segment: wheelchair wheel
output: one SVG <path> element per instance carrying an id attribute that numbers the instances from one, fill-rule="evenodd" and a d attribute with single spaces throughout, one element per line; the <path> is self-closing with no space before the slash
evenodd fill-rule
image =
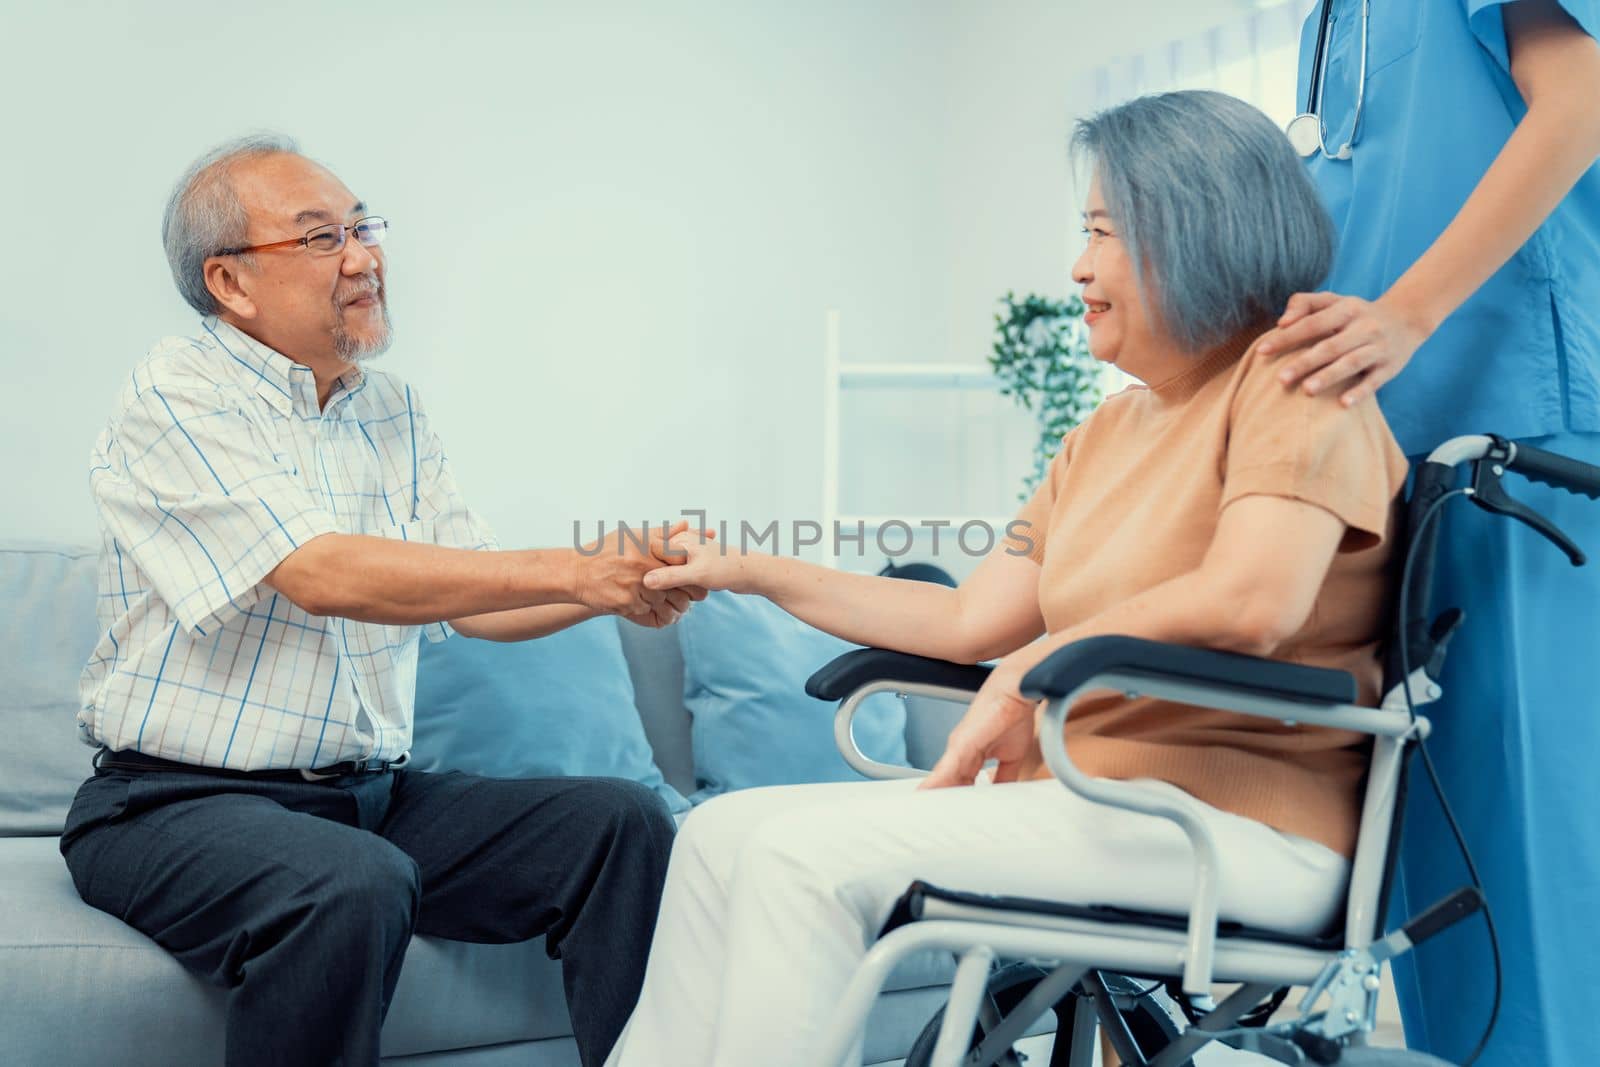
<path id="1" fill-rule="evenodd" d="M 1180 1033 L 1184 1024 L 1181 1012 L 1161 987 L 1149 992 L 1149 983 L 1107 974 L 1105 978 L 1114 995 L 1114 1001 L 1142 1052 L 1151 1057 Z M 1048 972 L 1032 964 L 1012 964 L 999 969 L 991 976 L 986 991 L 1003 1017 L 1016 1007 Z M 1075 1020 L 1076 994 L 1068 994 L 1052 1008 L 1056 1019 L 1056 1037 L 1049 1067 L 1067 1067 Z M 919 1034 L 904 1062 L 904 1067 L 929 1067 L 946 1011 L 940 1009 Z M 975 1027 L 969 1050 L 976 1048 L 986 1034 L 981 1020 Z M 1377 1060 L 1361 1067 L 1387 1067 Z M 1193 1067 L 1193 1060 L 1185 1060 L 1179 1067 Z"/>

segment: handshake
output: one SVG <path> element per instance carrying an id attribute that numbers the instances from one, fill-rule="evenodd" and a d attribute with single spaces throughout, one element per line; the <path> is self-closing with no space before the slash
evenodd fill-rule
<path id="1" fill-rule="evenodd" d="M 670 528 L 650 529 L 648 538 L 624 534 L 620 530 L 585 546 L 577 561 L 576 601 L 597 612 L 617 615 L 639 625 L 658 629 L 678 621 L 694 602 L 705 600 L 710 588 L 727 588 L 726 584 L 709 587 L 695 580 L 703 567 L 685 568 L 702 554 L 692 551 L 692 546 L 702 546 L 715 535 L 708 530 L 690 531 L 687 522 L 678 522 Z"/>

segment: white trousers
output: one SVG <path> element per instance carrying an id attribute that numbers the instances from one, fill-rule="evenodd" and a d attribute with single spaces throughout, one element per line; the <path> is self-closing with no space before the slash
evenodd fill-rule
<path id="1" fill-rule="evenodd" d="M 1192 891 L 1192 856 L 1187 839 L 1176 825 L 1153 816 L 1104 808 L 1072 794 L 1055 780 L 920 791 L 909 781 L 787 786 L 737 792 L 713 799 L 691 814 L 677 836 L 640 1001 L 608 1062 L 608 1067 L 659 1067 L 678 1064 L 711 1067 L 815 1067 L 818 1049 L 844 987 L 900 895 L 916 879 L 953 889 L 1186 912 Z M 1221 917 L 1303 933 L 1319 932 L 1343 904 L 1348 861 L 1320 844 L 1278 832 L 1252 820 L 1209 809 L 1221 857 Z M 1141 786 L 1177 792 L 1171 785 L 1150 781 Z"/>

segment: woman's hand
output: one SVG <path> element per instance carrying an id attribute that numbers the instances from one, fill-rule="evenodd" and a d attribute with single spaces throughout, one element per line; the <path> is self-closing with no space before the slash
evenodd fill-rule
<path id="1" fill-rule="evenodd" d="M 701 591 L 695 599 L 703 599 L 705 590 L 751 591 L 751 570 L 755 558 L 724 547 L 715 540 L 712 531 L 692 530 L 677 532 L 668 542 L 662 558 L 673 564 L 651 572 L 643 578 L 644 589 L 660 591 L 689 588 Z"/>
<path id="2" fill-rule="evenodd" d="M 1279 367 L 1279 379 L 1288 386 L 1303 381 L 1307 395 L 1314 395 L 1342 383 L 1351 383 L 1340 399 L 1347 408 L 1372 395 L 1401 372 L 1415 352 L 1433 331 L 1429 326 L 1380 297 L 1376 302 L 1330 292 L 1294 293 L 1276 327 L 1264 335 L 1257 346 L 1262 355 L 1295 352 Z"/>
<path id="3" fill-rule="evenodd" d="M 657 589 L 647 583 L 648 574 L 669 567 L 683 557 L 671 550 L 671 538 L 692 536 L 687 523 L 681 521 L 669 529 L 651 530 L 644 546 L 618 531 L 586 545 L 579 561 L 585 584 L 579 595 L 579 602 L 598 612 L 617 615 L 637 625 L 654 629 L 671 625 L 686 613 L 691 603 L 706 599 L 706 590 L 692 583 L 678 582 Z"/>
<path id="4" fill-rule="evenodd" d="M 999 761 L 994 782 L 1007 782 L 1016 780 L 1019 767 L 1035 748 L 1035 702 L 1022 696 L 1019 687 L 1022 678 L 1036 661 L 1025 649 L 1001 660 L 977 694 L 962 719 L 950 734 L 944 753 L 919 788 L 926 789 L 971 785 L 986 761 L 992 758 Z"/>

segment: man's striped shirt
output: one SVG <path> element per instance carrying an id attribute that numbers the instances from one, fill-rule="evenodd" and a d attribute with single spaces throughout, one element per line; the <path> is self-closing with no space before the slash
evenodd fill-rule
<path id="1" fill-rule="evenodd" d="M 419 627 L 381 625 L 307 614 L 261 580 L 300 545 L 329 532 L 359 533 L 473 549 L 495 549 L 493 535 L 460 498 L 440 444 L 410 387 L 389 374 L 356 368 L 339 379 L 321 411 L 311 370 L 212 317 L 195 337 L 167 337 L 138 365 L 93 453 L 90 481 L 103 532 L 98 614 L 104 632 L 81 678 L 80 736 L 88 743 L 202 765 L 240 769 L 313 768 L 353 759 L 396 759 L 410 748 Z M 447 634 L 442 624 L 426 628 L 434 640 Z"/>

